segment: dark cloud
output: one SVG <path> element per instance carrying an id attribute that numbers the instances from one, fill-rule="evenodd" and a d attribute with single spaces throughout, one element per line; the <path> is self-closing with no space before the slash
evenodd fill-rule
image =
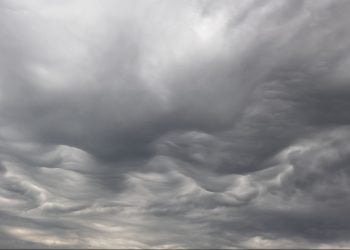
<path id="1" fill-rule="evenodd" d="M 0 116 L 0 248 L 245 248 L 332 248 L 349 247 L 349 229 L 347 217 L 349 206 L 349 182 L 350 98 L 348 69 L 350 65 L 349 43 L 350 5 L 347 0 L 293 1 L 145 1 L 35 1 L 4 1 L 0 3 Z"/>

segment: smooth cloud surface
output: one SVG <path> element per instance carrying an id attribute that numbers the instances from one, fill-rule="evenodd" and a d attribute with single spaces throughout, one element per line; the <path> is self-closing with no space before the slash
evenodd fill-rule
<path id="1" fill-rule="evenodd" d="M 0 2 L 0 156 L 0 248 L 44 248 L 57 247 L 80 248 L 349 248 L 350 222 L 347 215 L 350 207 L 350 113 L 350 30 L 350 2 L 346 0 L 326 1 L 281 0 L 271 1 L 84 1 L 4 1 Z"/>

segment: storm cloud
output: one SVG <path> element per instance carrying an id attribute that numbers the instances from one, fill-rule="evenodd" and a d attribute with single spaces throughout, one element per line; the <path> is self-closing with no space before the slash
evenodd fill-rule
<path id="1" fill-rule="evenodd" d="M 0 0 L 0 156 L 0 248 L 346 248 L 350 247 L 350 220 L 347 215 L 350 208 L 350 64 L 350 2 L 346 0 L 308 0 L 166 1 L 52 0 L 9 1 Z"/>

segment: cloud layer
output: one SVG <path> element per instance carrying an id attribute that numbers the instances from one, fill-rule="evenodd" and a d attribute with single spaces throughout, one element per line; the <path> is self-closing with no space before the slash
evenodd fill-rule
<path id="1" fill-rule="evenodd" d="M 0 5 L 0 122 L 0 248 L 7 248 L 228 248 L 349 248 L 350 222 L 347 215 L 350 205 L 350 146 L 350 63 L 349 0 L 206 1 L 96 1 L 92 0 L 56 1 L 3 1 Z"/>

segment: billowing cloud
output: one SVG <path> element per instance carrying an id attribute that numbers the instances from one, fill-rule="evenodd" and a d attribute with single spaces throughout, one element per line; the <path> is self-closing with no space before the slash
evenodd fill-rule
<path id="1" fill-rule="evenodd" d="M 343 0 L 199 1 L 82 1 L 10 1 L 2 0 L 0 4 L 0 179 L 0 248 L 282 248 L 349 248 L 350 231 L 347 213 L 349 209 L 350 161 L 350 85 L 349 20 L 350 2 Z"/>

